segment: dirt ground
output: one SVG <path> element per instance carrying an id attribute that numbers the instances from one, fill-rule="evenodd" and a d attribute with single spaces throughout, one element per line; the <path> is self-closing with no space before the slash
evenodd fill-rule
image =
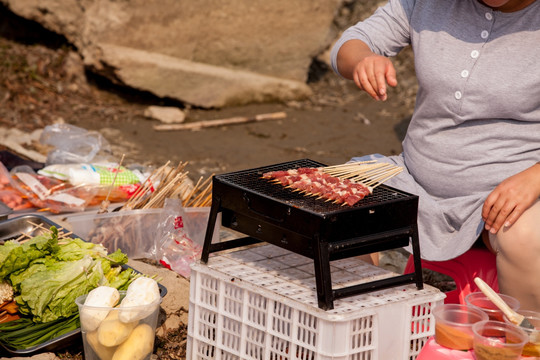
<path id="1" fill-rule="evenodd" d="M 293 160 L 307 158 L 331 165 L 346 162 L 352 157 L 371 153 L 396 154 L 401 151 L 401 141 L 413 111 L 416 86 L 410 50 L 404 51 L 395 61 L 398 72 L 399 86 L 391 91 L 387 102 L 376 102 L 360 91 L 350 82 L 340 78 L 319 61 L 313 64 L 309 84 L 313 90 L 313 96 L 305 100 L 286 103 L 255 104 L 236 108 L 218 109 L 196 109 L 173 101 L 156 98 L 150 94 L 122 88 L 84 71 L 80 59 L 61 37 L 49 34 L 42 36 L 44 30 L 25 23 L 26 35 L 12 31 L 15 20 L 1 13 L 0 37 L 0 127 L 17 128 L 28 133 L 56 122 L 65 122 L 90 130 L 99 130 L 110 143 L 114 157 L 119 158 L 125 153 L 125 164 L 162 165 L 169 160 L 173 163 L 186 162 L 192 178 L 268 165 Z M 188 122 L 276 112 L 284 112 L 288 115 L 282 120 L 212 128 L 199 131 L 157 131 L 152 128 L 159 123 L 144 117 L 143 112 L 149 105 L 178 106 L 186 112 Z M 182 359 L 180 348 L 185 350 L 186 329 L 182 328 L 177 332 L 157 341 L 158 359 Z M 69 349 L 66 353 L 58 354 L 64 359 L 82 359 L 81 349 Z M 33 144 L 37 150 L 46 151 L 37 144 Z"/>
<path id="2" fill-rule="evenodd" d="M 56 122 L 65 122 L 90 130 L 99 130 L 110 143 L 113 151 L 112 157 L 120 159 L 124 153 L 126 165 L 132 163 L 160 165 L 166 162 L 189 162 L 188 169 L 193 178 L 214 173 L 221 173 L 305 158 L 316 160 L 329 165 L 342 163 L 354 156 L 372 153 L 395 154 L 401 152 L 401 141 L 412 112 L 416 87 L 411 53 L 408 49 L 395 60 L 400 83 L 397 88 L 391 90 L 388 102 L 377 102 L 358 90 L 353 83 L 336 76 L 325 63 L 313 62 L 309 85 L 313 90 L 313 96 L 306 100 L 283 103 L 258 104 L 226 109 L 196 109 L 180 103 L 155 97 L 150 94 L 120 87 L 84 71 L 80 58 L 61 37 L 50 35 L 36 39 L 25 37 L 5 30 L 12 18 L 3 18 L 4 30 L 0 29 L 0 110 L 0 126 L 18 128 L 24 131 L 31 131 Z M 186 122 L 281 112 L 286 112 L 286 119 L 211 128 L 199 131 L 157 131 L 152 128 L 160 122 L 143 117 L 144 110 L 150 105 L 177 106 L 186 112 Z"/>

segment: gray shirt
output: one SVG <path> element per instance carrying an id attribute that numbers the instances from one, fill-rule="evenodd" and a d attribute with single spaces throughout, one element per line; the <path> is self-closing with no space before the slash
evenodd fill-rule
<path id="1" fill-rule="evenodd" d="M 395 56 L 404 46 L 412 45 L 419 88 L 414 113 L 405 138 L 401 155 L 381 159 L 404 166 L 408 170 L 398 177 L 391 179 L 388 184 L 420 196 L 418 219 L 422 257 L 431 260 L 444 260 L 456 257 L 468 250 L 480 234 L 484 226 L 481 216 L 481 208 L 486 197 L 501 181 L 531 166 L 540 160 L 540 1 L 535 2 L 524 9 L 513 13 L 494 11 L 477 0 L 391 0 L 370 17 L 346 30 L 332 50 L 332 66 L 337 73 L 336 56 L 341 44 L 352 39 L 361 39 L 376 53 L 387 56 Z"/>

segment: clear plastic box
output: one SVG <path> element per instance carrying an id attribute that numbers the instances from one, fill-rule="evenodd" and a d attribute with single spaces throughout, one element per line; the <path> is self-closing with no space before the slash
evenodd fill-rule
<path id="1" fill-rule="evenodd" d="M 88 213 L 77 213 L 61 217 L 61 222 L 66 224 L 73 233 L 87 241 L 103 243 L 107 247 L 109 252 L 113 252 L 119 248 L 131 258 L 153 258 L 157 252 L 157 230 L 163 218 L 163 209 L 128 210 L 117 212 L 111 212 L 100 214 L 94 212 Z M 185 216 L 183 220 L 189 237 L 203 247 L 210 207 L 184 207 Z M 216 225 L 213 237 L 213 242 L 219 242 L 220 227 Z"/>
<path id="2" fill-rule="evenodd" d="M 426 285 L 423 290 L 418 290 L 412 284 L 346 298 L 335 301 L 333 310 L 325 311 L 318 308 L 312 260 L 272 245 L 265 245 L 212 256 L 207 264 L 195 263 L 192 267 L 190 285 L 190 298 L 187 353 L 187 359 L 208 360 L 212 359 L 271 360 L 384 360 L 415 359 L 423 346 L 434 333 L 435 325 L 432 308 L 443 303 L 445 295 L 437 289 Z M 395 276 L 392 272 L 367 264 L 355 257 L 331 262 L 333 286 L 344 286 Z"/>

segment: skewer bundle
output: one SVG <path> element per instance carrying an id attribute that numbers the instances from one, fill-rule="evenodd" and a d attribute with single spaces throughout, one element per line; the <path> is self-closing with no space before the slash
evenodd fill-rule
<path id="1" fill-rule="evenodd" d="M 151 174 L 138 190 L 120 210 L 159 208 L 163 207 L 164 203 L 167 198 L 176 198 L 181 199 L 183 207 L 198 207 L 209 206 L 211 203 L 212 178 L 213 174 L 205 180 L 201 177 L 194 186 L 188 178 L 188 172 L 184 170 L 188 163 L 180 163 L 174 168 L 169 168 L 170 160 Z"/>
<path id="2" fill-rule="evenodd" d="M 362 184 L 369 188 L 371 194 L 373 189 L 393 177 L 402 172 L 403 168 L 389 163 L 378 163 L 374 160 L 370 161 L 356 162 L 326 167 L 322 168 L 322 171 L 328 174 L 344 180 L 348 179 L 356 183 Z"/>
<path id="3" fill-rule="evenodd" d="M 320 199 L 351 206 L 372 193 L 375 188 L 392 177 L 400 173 L 403 169 L 395 165 L 373 161 L 367 161 L 365 162 L 357 162 L 325 167 L 313 168 L 301 168 L 282 171 L 274 171 L 263 174 L 263 178 L 271 180 L 295 191 L 299 191 L 307 196 L 315 196 Z"/>
<path id="4" fill-rule="evenodd" d="M 185 169 L 188 164 L 180 162 L 176 167 L 169 167 L 170 161 L 151 173 L 129 200 L 121 207 L 118 211 L 157 209 L 163 208 L 166 199 L 180 199 L 183 207 L 196 207 L 209 206 L 211 202 L 212 176 L 205 180 L 201 177 L 195 185 L 188 177 L 188 173 Z M 148 214 L 149 218 L 142 211 L 141 216 L 116 216 L 108 218 L 98 218 L 94 220 L 94 228 L 87 234 L 87 240 L 100 244 L 111 250 L 120 248 L 128 254 L 145 252 L 145 244 L 140 242 L 141 236 L 138 222 L 144 219 L 152 223 L 155 218 L 152 214 Z"/>

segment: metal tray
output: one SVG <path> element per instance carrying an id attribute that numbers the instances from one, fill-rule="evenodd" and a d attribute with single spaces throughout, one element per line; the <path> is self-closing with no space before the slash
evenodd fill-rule
<path id="1" fill-rule="evenodd" d="M 0 202 L 0 221 L 6 220 L 11 213 L 14 211 L 4 203 L 2 202 Z"/>
<path id="2" fill-rule="evenodd" d="M 47 229 L 53 226 L 61 230 L 61 226 L 43 216 L 35 215 L 25 215 L 0 222 L 0 245 L 6 241 L 16 239 L 23 234 L 34 237 L 39 235 L 45 231 L 35 227 L 35 225 L 40 225 Z M 21 356 L 32 355 L 39 352 L 54 352 L 71 345 L 79 343 L 82 345 L 82 340 L 80 328 L 30 348 L 17 350 L 4 345 L 0 341 L 0 354 L 5 353 Z M 167 288 L 158 283 L 160 294 L 162 298 L 167 294 Z M 131 268 L 136 272 L 140 272 L 127 265 L 123 265 L 122 268 Z M 70 236 L 81 238 L 73 234 Z"/>

